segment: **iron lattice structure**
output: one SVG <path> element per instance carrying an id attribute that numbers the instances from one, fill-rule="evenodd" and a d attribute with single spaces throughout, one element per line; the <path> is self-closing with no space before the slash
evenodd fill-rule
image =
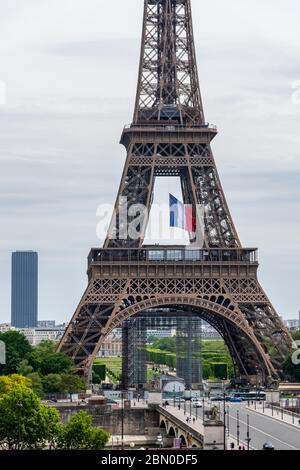
<path id="1" fill-rule="evenodd" d="M 231 352 L 237 374 L 250 378 L 259 372 L 265 382 L 281 376 L 282 363 L 292 346 L 292 340 L 258 281 L 257 274 L 258 265 L 256 249 L 242 249 L 222 188 L 210 144 L 217 133 L 216 128 L 205 123 L 198 79 L 193 36 L 190 0 L 145 0 L 140 68 L 136 101 L 133 123 L 123 130 L 121 141 L 128 152 L 115 208 L 115 213 L 103 249 L 92 249 L 88 261 L 88 286 L 58 348 L 73 358 L 80 373 L 88 377 L 95 356 L 109 333 L 133 317 L 149 309 L 168 308 L 189 309 L 215 327 L 225 340 Z M 137 240 L 124 235 L 124 226 L 121 216 L 125 199 L 129 207 L 134 204 L 143 204 L 150 212 L 154 182 L 157 176 L 180 176 L 184 201 L 196 210 L 198 204 L 204 207 L 204 249 L 185 250 L 181 247 L 147 247 L 143 245 L 147 221 L 146 215 L 140 222 L 140 236 Z M 127 343 L 127 354 L 130 349 Z"/>
<path id="2" fill-rule="evenodd" d="M 202 387 L 202 359 L 201 355 L 202 341 L 202 321 L 200 316 L 195 316 L 192 310 L 176 307 L 163 309 L 149 309 L 126 320 L 123 324 L 123 350 L 122 373 L 122 386 L 125 391 L 134 385 L 142 389 L 147 382 L 147 333 L 151 330 L 176 330 L 176 367 L 177 375 L 185 380 L 186 387 L 189 389 Z M 155 366 L 161 366 L 160 362 L 155 364 Z"/>
<path id="3" fill-rule="evenodd" d="M 195 125 L 204 124 L 204 118 L 200 92 L 193 35 L 192 19 L 190 2 L 178 0 L 154 1 L 145 1 L 143 35 L 137 96 L 133 123 L 157 121 L 173 118 L 179 121 L 181 125 L 186 124 Z"/>

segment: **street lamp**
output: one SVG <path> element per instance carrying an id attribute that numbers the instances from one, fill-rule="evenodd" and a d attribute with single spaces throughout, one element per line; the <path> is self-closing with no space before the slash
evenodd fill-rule
<path id="1" fill-rule="evenodd" d="M 224 436 L 224 452 L 226 449 L 226 405 L 225 398 L 226 396 L 225 391 L 224 382 L 222 383 L 223 389 L 223 414 Z"/>
<path id="2" fill-rule="evenodd" d="M 230 414 L 229 405 L 227 405 L 227 433 L 229 439 L 230 433 Z"/>
<path id="3" fill-rule="evenodd" d="M 239 410 L 237 410 L 237 443 L 238 447 L 240 443 L 240 421 Z"/>
<path id="4" fill-rule="evenodd" d="M 247 415 L 247 439 L 246 437 L 247 445 L 247 449 L 249 452 L 250 448 L 250 440 L 251 442 L 250 433 L 250 417 L 251 416 Z"/>
<path id="5" fill-rule="evenodd" d="M 273 391 L 271 391 L 271 403 L 272 417 L 274 416 L 274 406 L 273 395 Z"/>
<path id="6" fill-rule="evenodd" d="M 255 411 L 257 408 L 258 392 L 258 375 L 259 367 L 257 366 L 255 367 L 256 375 L 256 392 L 255 407 Z"/>
<path id="7" fill-rule="evenodd" d="M 121 446 L 123 451 L 124 449 L 124 392 L 122 389 L 121 394 L 121 401 L 122 405 L 121 418 Z"/>

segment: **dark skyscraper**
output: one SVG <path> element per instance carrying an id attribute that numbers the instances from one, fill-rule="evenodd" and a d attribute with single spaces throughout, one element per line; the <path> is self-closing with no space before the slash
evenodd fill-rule
<path id="1" fill-rule="evenodd" d="M 20 328 L 30 328 L 37 327 L 38 311 L 38 254 L 35 252 L 29 251 L 23 252 L 14 252 L 12 255 L 12 284 L 11 307 L 11 321 L 13 327 Z"/>

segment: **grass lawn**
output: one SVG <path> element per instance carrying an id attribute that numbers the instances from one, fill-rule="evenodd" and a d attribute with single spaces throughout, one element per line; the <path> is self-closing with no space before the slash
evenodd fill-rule
<path id="1" fill-rule="evenodd" d="M 95 362 L 95 364 L 105 365 L 108 372 L 111 371 L 118 376 L 122 375 L 121 374 L 122 366 L 122 358 L 118 357 L 105 357 L 101 358 L 97 358 L 94 362 Z M 112 379 L 112 376 L 108 378 Z M 109 376 L 109 372 L 107 375 Z"/>

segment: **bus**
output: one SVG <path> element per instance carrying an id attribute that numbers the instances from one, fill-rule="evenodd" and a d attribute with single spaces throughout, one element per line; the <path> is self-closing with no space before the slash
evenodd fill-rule
<path id="1" fill-rule="evenodd" d="M 244 401 L 265 401 L 266 399 L 266 393 L 259 390 L 255 391 L 247 391 L 249 392 L 243 391 L 234 392 L 232 395 L 234 397 L 243 399 L 241 400 Z"/>

